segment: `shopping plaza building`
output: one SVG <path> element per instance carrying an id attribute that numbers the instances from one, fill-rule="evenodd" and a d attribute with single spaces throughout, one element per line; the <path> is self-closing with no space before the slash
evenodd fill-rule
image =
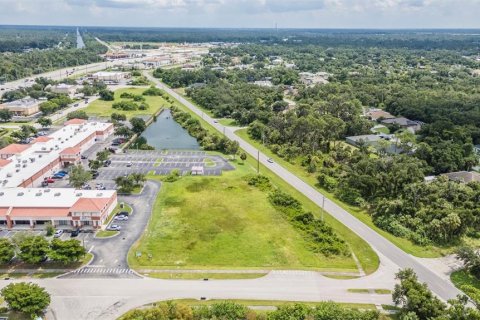
<path id="1" fill-rule="evenodd" d="M 47 223 L 66 229 L 71 228 L 97 229 L 101 227 L 117 204 L 117 195 L 115 190 L 78 190 L 71 188 L 40 188 L 44 179 L 51 176 L 59 170 L 81 162 L 81 154 L 98 142 L 102 141 L 112 135 L 114 129 L 112 123 L 90 122 L 80 119 L 73 119 L 65 123 L 64 127 L 50 135 L 39 137 L 27 145 L 23 144 L 12 144 L 0 150 L 0 228 L 41 228 Z"/>

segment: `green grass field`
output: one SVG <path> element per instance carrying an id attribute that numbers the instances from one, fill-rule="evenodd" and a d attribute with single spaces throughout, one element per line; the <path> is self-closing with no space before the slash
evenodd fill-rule
<path id="1" fill-rule="evenodd" d="M 471 274 L 465 270 L 461 269 L 461 270 L 454 271 L 450 276 L 450 278 L 453 284 L 459 289 L 463 286 L 466 285 L 470 285 L 478 289 L 480 289 L 480 281 Z"/>
<path id="2" fill-rule="evenodd" d="M 375 226 L 370 215 L 368 215 L 366 211 L 357 207 L 348 205 L 339 200 L 331 193 L 323 189 L 318 186 L 315 173 L 309 173 L 298 163 L 292 163 L 285 160 L 276 155 L 260 143 L 250 138 L 247 132 L 247 129 L 241 129 L 234 132 L 240 137 L 251 144 L 265 154 L 273 159 L 279 164 L 286 168 L 305 182 L 318 189 L 330 199 L 339 205 L 374 230 L 389 240 L 401 249 L 408 253 L 418 257 L 430 258 L 439 257 L 452 251 L 453 247 L 442 248 L 434 246 L 420 246 L 416 245 L 409 240 L 395 236 Z"/>
<path id="3" fill-rule="evenodd" d="M 146 102 L 150 107 L 146 110 L 141 110 L 127 111 L 117 110 L 112 108 L 113 103 L 124 100 L 130 100 L 120 98 L 120 95 L 125 92 L 141 95 L 147 88 L 130 87 L 130 88 L 119 89 L 115 91 L 114 96 L 115 97 L 114 101 L 105 101 L 97 99 L 90 104 L 87 108 L 83 109 L 87 114 L 96 116 L 101 117 L 109 117 L 113 112 L 121 114 L 125 114 L 129 118 L 136 116 L 147 115 L 152 115 L 158 111 L 164 106 L 168 106 L 169 103 L 159 96 L 145 96 Z"/>
<path id="4" fill-rule="evenodd" d="M 179 273 L 157 272 L 154 273 L 148 273 L 150 274 L 144 273 L 143 275 L 154 278 L 163 279 L 176 280 L 174 279 L 185 280 L 200 280 L 207 279 L 211 280 L 220 279 L 224 280 L 227 279 L 254 279 L 262 277 L 267 274 L 261 273 Z"/>
<path id="5" fill-rule="evenodd" d="M 250 268 L 340 270 L 356 271 L 356 264 L 351 257 L 327 257 L 309 251 L 307 243 L 269 202 L 266 193 L 248 185 L 243 178 L 246 174 L 254 172 L 248 166 L 239 165 L 237 170 L 225 173 L 220 177 L 197 177 L 187 176 L 174 183 L 164 183 L 154 207 L 154 211 L 146 232 L 138 243 L 133 246 L 129 256 L 130 266 L 134 268 L 172 268 L 201 269 L 212 268 L 223 269 Z M 135 252 L 142 252 L 142 257 L 135 257 Z"/>
<path id="6" fill-rule="evenodd" d="M 334 218 L 325 212 L 324 216 L 326 221 L 342 238 L 348 242 L 352 250 L 359 260 L 362 267 L 367 274 L 374 272 L 379 267 L 379 259 L 377 255 L 368 244 L 339 221 Z M 305 208 L 307 210 L 319 217 L 322 210 L 318 206 L 305 196 L 299 192 L 264 166 L 260 164 L 260 172 L 270 178 L 273 184 L 281 188 L 299 200 Z M 192 115 L 192 117 L 200 121 L 205 129 L 211 133 L 219 133 L 211 125 L 206 122 L 199 116 L 192 112 L 186 107 L 175 99 L 170 97 L 173 101 L 174 105 L 186 112 Z M 253 170 L 256 166 L 256 160 L 249 156 L 244 165 Z"/>

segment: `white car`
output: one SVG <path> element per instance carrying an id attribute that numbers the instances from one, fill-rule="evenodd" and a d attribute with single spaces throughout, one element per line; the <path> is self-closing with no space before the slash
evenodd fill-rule
<path id="1" fill-rule="evenodd" d="M 114 220 L 119 221 L 128 221 L 128 216 L 120 215 L 119 216 L 115 216 Z"/>
<path id="2" fill-rule="evenodd" d="M 63 230 L 57 230 L 54 234 L 54 238 L 57 238 L 61 237 L 64 232 Z"/>
<path id="3" fill-rule="evenodd" d="M 107 230 L 112 231 L 119 231 L 121 230 L 121 226 L 114 224 L 110 225 L 107 229 Z"/>
<path id="4" fill-rule="evenodd" d="M 267 158 L 267 162 L 272 163 L 274 163 L 273 159 L 269 158 L 268 160 Z"/>

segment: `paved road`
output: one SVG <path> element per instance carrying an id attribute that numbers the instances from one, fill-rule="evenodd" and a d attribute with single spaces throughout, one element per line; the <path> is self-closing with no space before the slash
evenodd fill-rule
<path id="1" fill-rule="evenodd" d="M 325 210 L 331 215 L 340 221 L 358 235 L 369 243 L 382 256 L 391 261 L 400 268 L 412 268 L 417 274 L 420 280 L 427 283 L 431 290 L 441 298 L 447 300 L 455 297 L 461 293 L 451 282 L 443 279 L 416 259 L 403 251 L 359 220 L 330 200 L 325 197 L 324 206 Z M 320 192 L 277 163 L 270 163 L 267 161 L 268 157 L 244 140 L 240 138 L 229 128 L 217 123 L 210 117 L 197 107 L 170 88 L 145 72 L 145 75 L 155 82 L 159 88 L 163 89 L 198 115 L 220 132 L 224 132 L 228 138 L 239 142 L 241 148 L 245 150 L 251 156 L 255 158 L 259 157 L 260 162 L 296 189 L 321 207 L 324 197 Z"/>
<path id="2" fill-rule="evenodd" d="M 130 272 L 127 260 L 127 255 L 130 248 L 134 243 L 143 233 L 149 220 L 155 200 L 160 189 L 160 184 L 155 181 L 147 181 L 141 195 L 119 196 L 119 201 L 127 203 L 132 206 L 133 212 L 128 221 L 116 222 L 114 223 L 122 226 L 122 230 L 118 236 L 103 239 L 95 238 L 89 241 L 88 246 L 92 248 L 90 252 L 95 256 L 89 265 L 75 272 L 69 273 L 61 278 L 124 278 L 128 277 L 138 278 L 135 274 Z"/>
<path id="3" fill-rule="evenodd" d="M 387 304 L 391 304 L 391 295 L 349 293 L 347 289 L 392 288 L 393 282 L 385 283 L 384 279 L 375 274 L 362 279 L 345 281 L 330 279 L 312 272 L 297 273 L 293 272 L 273 272 L 265 277 L 259 279 L 245 280 L 213 280 L 209 281 L 191 280 L 125 279 L 35 279 L 31 280 L 46 288 L 52 297 L 51 308 L 47 314 L 47 319 L 70 320 L 113 320 L 132 308 L 161 300 L 205 297 L 209 299 L 251 299 L 274 300 L 307 301 L 323 301 L 330 300 L 340 302 Z M 6 285 L 11 281 L 1 281 L 0 288 Z"/>

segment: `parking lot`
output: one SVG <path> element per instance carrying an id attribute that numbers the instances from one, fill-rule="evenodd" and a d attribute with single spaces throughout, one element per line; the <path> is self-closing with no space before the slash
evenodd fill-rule
<path id="1" fill-rule="evenodd" d="M 202 166 L 204 169 L 204 175 L 212 176 L 213 175 L 221 175 L 222 171 L 235 169 L 227 160 L 220 156 L 214 155 L 209 155 L 202 151 L 161 151 L 157 150 L 147 151 L 129 150 L 123 154 L 115 154 L 110 157 L 111 163 L 108 167 L 102 167 L 99 171 L 99 175 L 96 180 L 102 181 L 107 188 L 111 187 L 114 179 L 119 176 L 127 175 L 131 173 L 136 173 L 164 175 L 168 174 L 174 170 L 179 170 L 182 175 L 191 172 L 193 166 Z"/>

